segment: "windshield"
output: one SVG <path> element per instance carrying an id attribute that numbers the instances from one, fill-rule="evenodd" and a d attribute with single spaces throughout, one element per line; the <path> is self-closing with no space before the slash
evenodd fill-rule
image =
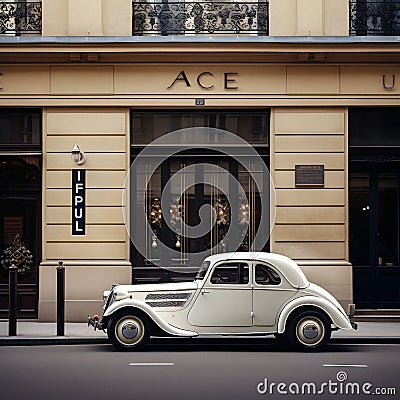
<path id="1" fill-rule="evenodd" d="M 210 265 L 210 261 L 204 261 L 200 267 L 197 274 L 195 278 L 195 280 L 200 280 L 204 279 L 205 276 L 207 272 Z"/>

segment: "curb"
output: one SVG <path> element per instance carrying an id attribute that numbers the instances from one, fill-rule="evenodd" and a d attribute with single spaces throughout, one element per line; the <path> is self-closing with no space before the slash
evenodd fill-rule
<path id="1" fill-rule="evenodd" d="M 2 337 L 0 340 L 0 346 L 25 346 L 62 345 L 78 345 L 101 344 L 110 344 L 107 337 L 102 338 L 74 337 Z M 207 345 L 217 346 L 236 345 L 264 345 L 275 339 L 273 338 L 261 338 L 244 338 L 240 339 L 236 338 L 223 338 L 219 339 L 213 338 L 154 338 L 150 339 L 149 345 L 200 345 L 198 346 Z M 400 344 L 400 337 L 344 337 L 340 338 L 332 338 L 328 344 Z"/>
<path id="2" fill-rule="evenodd" d="M 330 339 L 329 343 L 352 344 L 400 344 L 400 337 L 344 337 L 342 338 L 334 338 Z"/>
<path id="3" fill-rule="evenodd" d="M 60 337 L 47 337 L 49 338 L 41 337 L 36 338 L 34 337 L 6 337 L 0 338 L 0 346 L 24 346 L 47 345 L 76 345 L 99 344 L 108 344 L 109 342 L 108 337 L 102 338 L 98 338 Z"/>

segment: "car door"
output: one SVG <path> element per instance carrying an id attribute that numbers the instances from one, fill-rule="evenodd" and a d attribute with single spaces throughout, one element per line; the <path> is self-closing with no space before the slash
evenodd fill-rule
<path id="1" fill-rule="evenodd" d="M 276 324 L 278 312 L 282 305 L 286 303 L 290 298 L 294 296 L 297 290 L 291 286 L 278 270 L 271 265 L 260 262 L 253 262 L 253 311 L 254 315 L 253 320 L 253 326 L 273 326 Z"/>
<path id="2" fill-rule="evenodd" d="M 242 326 L 252 326 L 252 320 L 251 314 L 252 310 L 252 293 L 250 271 L 251 263 L 244 261 L 230 261 L 217 263 L 206 280 L 196 300 L 189 313 L 188 318 L 189 323 L 196 326 L 229 326 L 233 327 Z"/>

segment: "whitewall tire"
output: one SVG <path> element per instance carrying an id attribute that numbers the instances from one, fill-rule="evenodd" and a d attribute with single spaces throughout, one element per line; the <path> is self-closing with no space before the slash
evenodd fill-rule
<path id="1" fill-rule="evenodd" d="M 146 344 L 150 335 L 150 325 L 147 318 L 132 310 L 120 312 L 112 316 L 108 324 L 107 331 L 108 336 L 112 344 L 117 350 L 130 351 L 138 350 Z"/>
<path id="2" fill-rule="evenodd" d="M 312 310 L 308 311 L 305 310 L 298 313 L 289 320 L 287 327 L 286 326 L 289 341 L 295 348 L 306 351 L 313 350 L 318 350 L 324 347 L 330 339 L 331 333 L 331 324 L 328 318 L 321 312 Z"/>

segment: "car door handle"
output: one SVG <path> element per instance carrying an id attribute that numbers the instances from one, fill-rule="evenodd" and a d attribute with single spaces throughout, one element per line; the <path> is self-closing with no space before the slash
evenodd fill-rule
<path id="1" fill-rule="evenodd" d="M 210 293 L 209 291 L 203 290 L 201 292 L 202 295 Z"/>

